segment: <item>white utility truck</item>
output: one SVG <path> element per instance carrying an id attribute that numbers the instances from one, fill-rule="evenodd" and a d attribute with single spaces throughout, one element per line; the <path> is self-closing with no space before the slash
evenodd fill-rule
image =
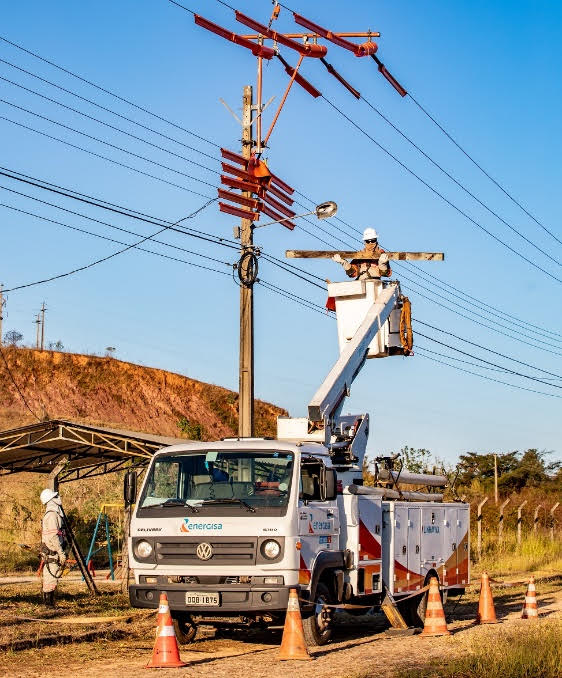
<path id="1" fill-rule="evenodd" d="M 352 382 L 367 358 L 401 354 L 399 328 L 403 300 L 398 283 L 374 280 L 329 284 L 329 295 L 335 298 L 341 355 L 309 405 L 308 418 L 278 418 L 278 439 L 228 439 L 215 442 L 188 442 L 163 449 L 154 455 L 142 485 L 130 523 L 129 554 L 135 580 L 129 589 L 133 607 L 157 608 L 160 592 L 166 591 L 179 641 L 190 642 L 199 623 L 221 626 L 279 625 L 284 619 L 290 587 L 298 589 L 307 641 L 318 646 L 330 638 L 336 606 L 361 611 L 384 604 L 396 605 L 409 624 L 415 624 L 423 614 L 424 593 L 417 594 L 434 575 L 447 593 L 462 592 L 469 581 L 469 506 L 460 502 L 445 503 L 439 490 L 448 480 L 443 476 L 393 471 L 394 460 L 388 459 L 376 472 L 376 483 L 373 488 L 363 485 L 362 470 L 369 428 L 369 415 L 341 416 L 341 409 Z M 130 471 L 125 480 L 126 504 L 135 502 L 136 474 Z M 403 485 L 418 486 L 408 492 Z"/>

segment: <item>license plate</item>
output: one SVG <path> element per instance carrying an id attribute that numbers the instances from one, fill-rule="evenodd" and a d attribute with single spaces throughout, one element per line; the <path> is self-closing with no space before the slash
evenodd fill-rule
<path id="1" fill-rule="evenodd" d="M 191 592 L 187 592 L 185 596 L 185 601 L 187 606 L 219 606 L 220 602 L 219 593 Z"/>

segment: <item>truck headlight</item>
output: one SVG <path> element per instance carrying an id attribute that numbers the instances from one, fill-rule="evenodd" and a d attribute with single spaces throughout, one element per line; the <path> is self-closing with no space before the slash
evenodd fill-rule
<path id="1" fill-rule="evenodd" d="M 280 545 L 277 541 L 273 540 L 268 540 L 263 543 L 261 548 L 263 556 L 271 560 L 275 559 L 279 556 L 281 549 Z"/>
<path id="2" fill-rule="evenodd" d="M 153 546 L 147 541 L 143 540 L 136 543 L 136 554 L 141 558 L 146 558 L 150 557 L 153 551 Z"/>

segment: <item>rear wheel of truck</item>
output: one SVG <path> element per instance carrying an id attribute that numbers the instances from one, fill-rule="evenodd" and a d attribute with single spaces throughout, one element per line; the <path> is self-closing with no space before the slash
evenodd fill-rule
<path id="1" fill-rule="evenodd" d="M 194 623 L 189 615 L 176 615 L 172 616 L 174 628 L 178 642 L 183 645 L 191 643 L 195 639 L 197 632 L 197 625 Z"/>
<path id="2" fill-rule="evenodd" d="M 330 602 L 330 592 L 328 588 L 324 583 L 320 582 L 317 586 L 314 601 L 314 608 L 310 614 L 306 615 L 303 619 L 303 627 L 305 639 L 307 646 L 320 646 L 325 644 L 330 640 L 332 633 L 332 608 L 327 606 Z"/>

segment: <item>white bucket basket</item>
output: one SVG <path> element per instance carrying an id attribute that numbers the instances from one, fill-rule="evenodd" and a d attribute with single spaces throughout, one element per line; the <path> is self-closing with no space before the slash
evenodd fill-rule
<path id="1" fill-rule="evenodd" d="M 339 349 L 341 353 L 347 344 L 353 337 L 365 318 L 367 313 L 384 289 L 384 283 L 380 280 L 356 280 L 356 281 L 332 283 L 328 283 L 328 294 L 335 299 L 338 331 Z M 388 357 L 390 347 L 400 348 L 399 326 L 401 309 L 395 308 L 388 319 L 369 346 L 367 356 L 369 358 Z"/>

